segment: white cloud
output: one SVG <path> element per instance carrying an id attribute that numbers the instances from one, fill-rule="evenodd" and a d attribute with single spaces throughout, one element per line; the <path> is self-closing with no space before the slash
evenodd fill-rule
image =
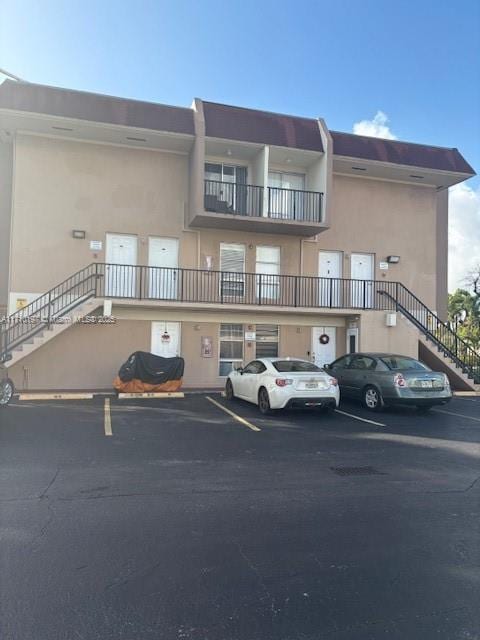
<path id="1" fill-rule="evenodd" d="M 375 137 L 394 140 L 398 137 L 394 134 L 393 134 L 388 125 L 389 120 L 386 114 L 379 109 L 372 120 L 363 120 L 358 122 L 353 125 L 353 133 L 360 135 Z"/>
<path id="2" fill-rule="evenodd" d="M 449 188 L 449 291 L 454 291 L 459 287 L 466 288 L 465 277 L 472 271 L 480 265 L 480 186 L 476 190 L 466 184 L 462 183 Z"/>

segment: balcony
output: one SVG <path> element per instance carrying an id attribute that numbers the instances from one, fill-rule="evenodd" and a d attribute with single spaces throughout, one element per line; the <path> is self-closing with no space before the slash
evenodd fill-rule
<path id="1" fill-rule="evenodd" d="M 303 222 L 322 223 L 322 206 L 323 194 L 318 192 L 276 187 L 268 187 L 268 217 L 278 219 L 290 220 Z"/>
<path id="2" fill-rule="evenodd" d="M 204 180 L 204 203 L 205 211 L 225 214 L 258 217 L 262 216 L 263 206 L 264 191 L 263 187 L 243 184 L 225 182 L 213 180 Z"/>
<path id="3" fill-rule="evenodd" d="M 213 180 L 204 180 L 204 211 L 197 213 L 191 223 L 195 227 L 217 227 L 238 230 L 269 233 L 280 233 L 310 237 L 319 233 L 326 228 L 323 218 L 323 194 L 319 192 L 260 186 Z"/>
<path id="4" fill-rule="evenodd" d="M 312 277 L 307 276 L 278 275 L 193 269 L 106 264 L 96 263 L 94 276 L 95 296 L 101 298 L 129 299 L 145 302 L 159 301 L 173 305 L 189 303 L 218 309 L 218 305 L 233 306 L 252 306 L 315 309 L 395 309 L 395 301 L 398 294 L 396 282 Z"/>

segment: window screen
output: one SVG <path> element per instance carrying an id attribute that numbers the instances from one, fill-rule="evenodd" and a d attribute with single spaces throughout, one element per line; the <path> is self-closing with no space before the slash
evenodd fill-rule
<path id="1" fill-rule="evenodd" d="M 256 358 L 267 357 L 278 357 L 279 331 L 279 327 L 276 325 L 256 325 Z"/>
<path id="2" fill-rule="evenodd" d="M 243 324 L 220 324 L 220 331 L 219 360 L 219 376 L 227 376 L 233 370 L 241 366 L 243 359 L 243 347 L 244 343 L 243 332 Z"/>

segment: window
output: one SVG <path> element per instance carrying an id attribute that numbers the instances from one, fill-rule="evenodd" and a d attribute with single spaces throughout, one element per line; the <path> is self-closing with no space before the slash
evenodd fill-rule
<path id="1" fill-rule="evenodd" d="M 276 370 L 283 373 L 296 372 L 318 372 L 323 370 L 313 363 L 305 361 L 297 360 L 279 360 L 272 363 Z"/>
<path id="2" fill-rule="evenodd" d="M 226 376 L 232 371 L 240 366 L 243 361 L 244 333 L 242 324 L 220 324 L 220 331 L 219 366 L 219 376 Z"/>
<path id="3" fill-rule="evenodd" d="M 365 356 L 358 356 L 353 359 L 349 368 L 352 370 L 375 370 L 376 366 L 376 361 L 372 358 Z"/>
<path id="4" fill-rule="evenodd" d="M 430 371 L 430 369 L 420 362 L 412 358 L 407 357 L 403 356 L 386 356 L 381 358 L 381 361 L 387 365 L 390 370 L 413 370 Z"/>
<path id="5" fill-rule="evenodd" d="M 222 271 L 220 285 L 221 289 L 220 293 L 221 297 L 236 298 L 243 298 L 245 289 L 245 281 L 244 277 L 245 267 L 245 246 L 241 244 L 233 244 L 221 243 L 220 248 L 220 270 Z"/>
<path id="6" fill-rule="evenodd" d="M 279 329 L 277 325 L 256 325 L 256 358 L 269 357 L 278 357 Z"/>
<path id="7" fill-rule="evenodd" d="M 279 297 L 279 288 L 280 284 L 279 280 L 280 266 L 280 247 L 270 246 L 257 246 L 256 253 L 256 272 L 257 298 L 264 300 L 277 300 Z"/>
<path id="8" fill-rule="evenodd" d="M 247 365 L 243 370 L 243 373 L 248 374 L 258 374 L 263 373 L 266 369 L 265 365 L 262 362 L 258 361 L 253 361 Z"/>
<path id="9" fill-rule="evenodd" d="M 247 180 L 247 168 L 239 166 L 221 164 L 205 163 L 205 194 L 210 197 L 209 203 L 214 209 L 219 211 L 223 210 L 246 214 Z M 210 202 L 213 197 L 215 201 Z"/>
<path id="10" fill-rule="evenodd" d="M 347 355 L 340 358 L 334 362 L 332 363 L 331 368 L 332 370 L 349 367 L 350 364 L 353 358 L 351 355 Z"/>

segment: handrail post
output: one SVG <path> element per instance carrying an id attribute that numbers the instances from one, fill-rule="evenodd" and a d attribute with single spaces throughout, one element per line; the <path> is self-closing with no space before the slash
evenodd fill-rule
<path id="1" fill-rule="evenodd" d="M 143 290 L 143 273 L 144 267 L 140 265 L 139 287 L 138 298 L 140 300 L 142 300 Z"/>
<path id="2" fill-rule="evenodd" d="M 258 300 L 258 304 L 261 305 L 262 303 L 262 274 L 258 274 L 259 290 Z"/>
<path id="3" fill-rule="evenodd" d="M 98 273 L 98 264 L 96 261 L 95 266 L 95 296 L 97 299 L 98 295 L 98 282 L 99 278 Z"/>
<path id="4" fill-rule="evenodd" d="M 47 328 L 50 329 L 51 323 L 51 289 L 48 293 L 48 307 L 47 324 Z"/>
<path id="5" fill-rule="evenodd" d="M 295 276 L 294 285 L 294 306 L 297 307 L 298 305 L 298 282 L 299 276 Z"/>

